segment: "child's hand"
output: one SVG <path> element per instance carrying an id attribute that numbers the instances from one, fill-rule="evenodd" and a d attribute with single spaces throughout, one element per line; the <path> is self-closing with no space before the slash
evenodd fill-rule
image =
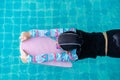
<path id="1" fill-rule="evenodd" d="M 20 36 L 20 39 L 22 42 L 30 38 L 30 33 L 28 32 L 22 32 Z"/>
<path id="2" fill-rule="evenodd" d="M 22 49 L 21 48 L 20 46 L 20 50 L 21 56 L 20 57 L 22 61 L 22 62 L 27 63 L 27 58 L 28 54 Z"/>

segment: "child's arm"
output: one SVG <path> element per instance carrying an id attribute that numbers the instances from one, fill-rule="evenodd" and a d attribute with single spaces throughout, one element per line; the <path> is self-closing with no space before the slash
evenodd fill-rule
<path id="1" fill-rule="evenodd" d="M 28 54 L 22 49 L 21 48 L 20 46 L 20 55 L 21 53 L 20 58 L 21 59 L 23 63 L 27 63 L 27 58 Z"/>

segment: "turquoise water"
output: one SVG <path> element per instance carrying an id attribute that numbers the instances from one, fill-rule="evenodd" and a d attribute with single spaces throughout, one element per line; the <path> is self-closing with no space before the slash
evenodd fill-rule
<path id="1" fill-rule="evenodd" d="M 0 0 L 0 80 L 120 80 L 120 59 L 118 59 L 107 57 L 98 57 L 95 59 L 86 59 L 78 61 L 74 63 L 72 68 L 68 68 L 54 67 L 35 64 L 23 64 L 19 58 L 19 36 L 22 31 L 27 31 L 34 28 L 39 29 L 47 29 L 59 27 L 73 27 L 86 31 L 91 32 L 96 31 L 94 32 L 104 31 L 112 29 L 120 29 L 120 0 Z"/>

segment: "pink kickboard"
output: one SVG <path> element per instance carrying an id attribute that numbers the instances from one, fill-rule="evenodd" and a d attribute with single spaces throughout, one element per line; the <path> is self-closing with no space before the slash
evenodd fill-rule
<path id="1" fill-rule="evenodd" d="M 57 52 L 61 53 L 63 51 L 61 50 L 56 48 L 56 41 L 51 39 L 52 38 L 46 37 L 38 37 L 36 38 L 32 38 L 26 41 L 20 43 L 20 47 L 24 50 L 30 55 L 31 55 L 35 56 L 41 54 L 46 53 L 50 54 L 48 53 L 57 53 Z M 43 63 L 40 64 L 42 64 L 54 66 L 67 67 L 72 67 L 72 63 L 70 62 L 47 62 Z"/>

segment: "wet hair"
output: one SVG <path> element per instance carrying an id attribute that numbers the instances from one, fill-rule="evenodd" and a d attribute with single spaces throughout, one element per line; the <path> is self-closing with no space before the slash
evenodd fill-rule
<path id="1" fill-rule="evenodd" d="M 65 32 L 61 34 L 58 38 L 58 42 L 60 46 L 63 50 L 69 51 L 75 49 L 80 48 L 83 42 L 82 37 L 77 34 L 76 33 L 72 31 L 67 31 L 69 32 Z"/>

